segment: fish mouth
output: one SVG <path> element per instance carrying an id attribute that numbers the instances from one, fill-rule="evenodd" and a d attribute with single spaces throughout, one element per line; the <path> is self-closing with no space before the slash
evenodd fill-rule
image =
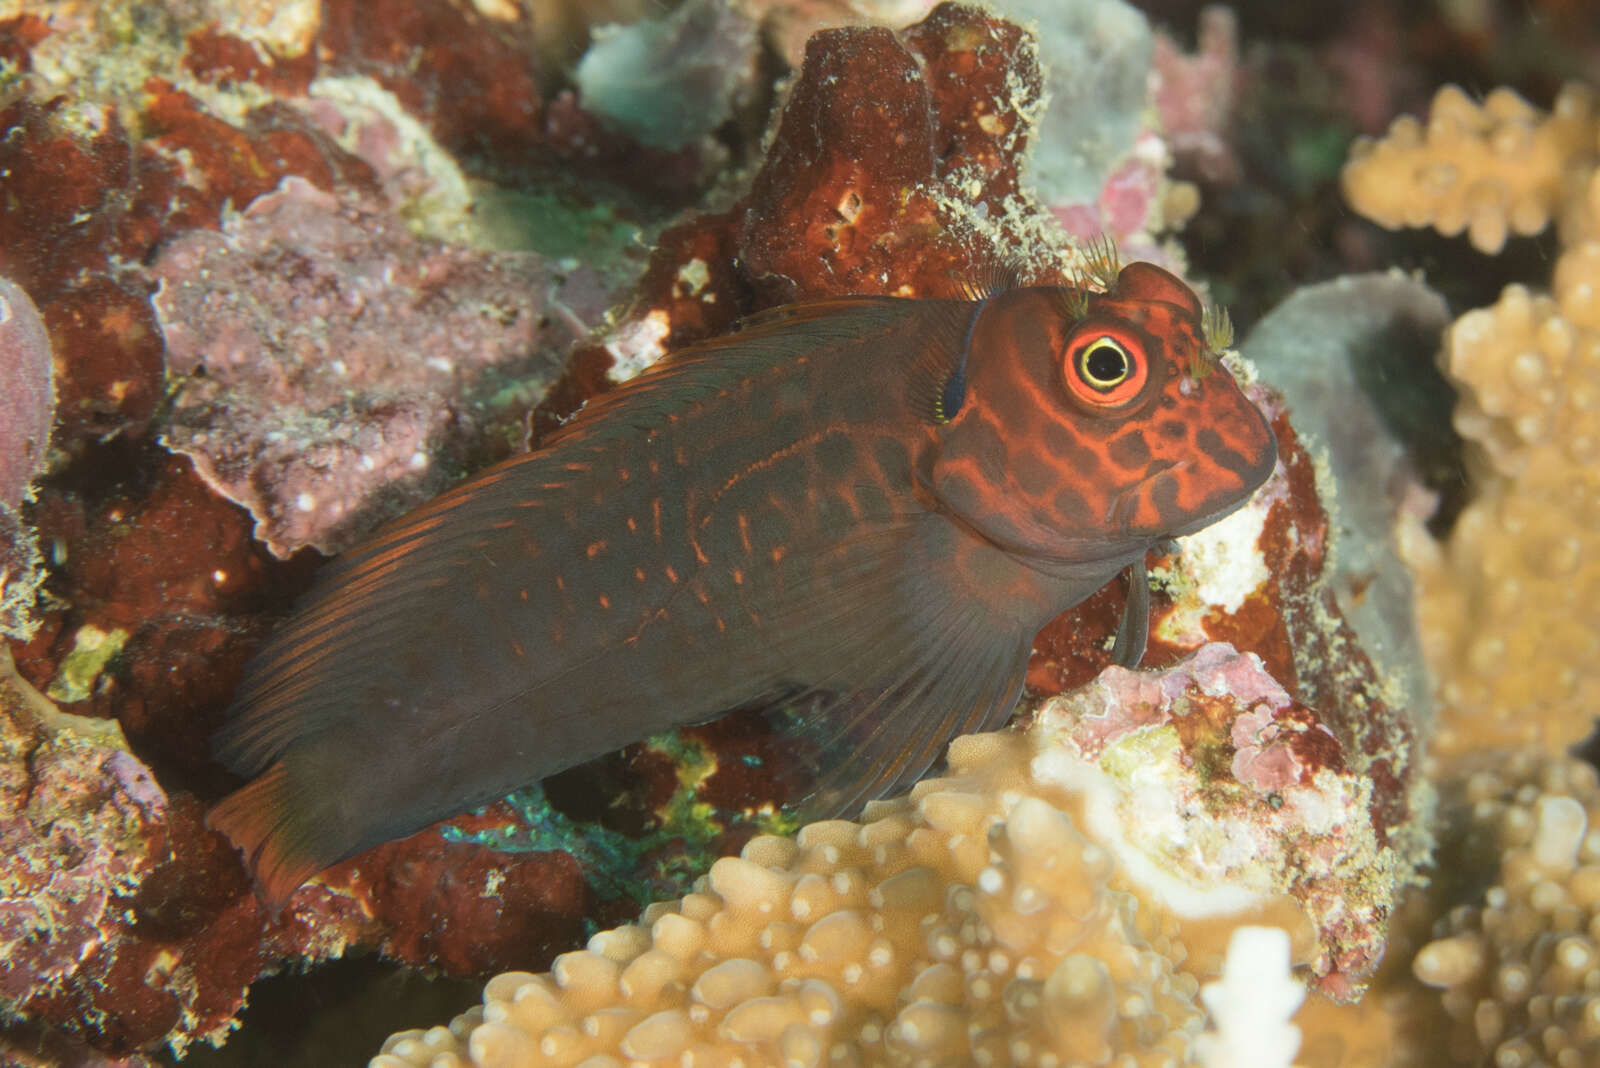
<path id="1" fill-rule="evenodd" d="M 1074 569 L 1114 562 L 1118 570 L 1133 558 L 1142 558 L 1145 549 L 1169 541 L 1186 530 L 1148 534 L 1135 532 L 1130 528 L 1136 495 L 1145 486 L 1163 475 L 1190 466 L 1188 460 L 1171 460 L 1158 462 L 1149 473 L 1119 491 L 1107 507 L 1103 522 L 1108 535 L 1097 540 L 1104 544 L 1106 551 L 1102 554 L 1084 553 L 1081 548 L 1069 553 L 1054 553 L 1027 546 L 1009 544 L 979 530 L 980 536 L 1017 559 L 1045 572 L 1052 573 L 1054 568 L 1065 567 Z M 1136 551 L 1128 549 L 1128 542 L 1139 543 Z"/>

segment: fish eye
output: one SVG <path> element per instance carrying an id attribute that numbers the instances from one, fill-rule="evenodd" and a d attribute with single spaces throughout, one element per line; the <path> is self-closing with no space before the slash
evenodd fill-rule
<path id="1" fill-rule="evenodd" d="M 1131 372 L 1131 361 L 1126 351 L 1113 339 L 1107 337 L 1098 339 L 1083 350 L 1079 357 L 1079 363 L 1083 379 L 1094 388 L 1104 390 L 1112 389 L 1126 379 Z"/>
<path id="2" fill-rule="evenodd" d="M 1107 333 L 1095 333 L 1069 347 L 1066 379 L 1074 396 L 1092 406 L 1102 408 L 1116 407 L 1126 403 L 1138 395 L 1147 377 L 1146 364 L 1133 346 Z"/>

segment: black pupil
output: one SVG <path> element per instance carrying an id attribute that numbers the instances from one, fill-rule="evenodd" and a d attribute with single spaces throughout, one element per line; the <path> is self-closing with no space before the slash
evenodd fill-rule
<path id="1" fill-rule="evenodd" d="M 1085 366 L 1088 376 L 1094 384 L 1111 385 L 1121 380 L 1127 372 L 1127 364 L 1125 355 L 1115 347 L 1109 344 L 1100 344 L 1091 350 L 1087 356 Z"/>

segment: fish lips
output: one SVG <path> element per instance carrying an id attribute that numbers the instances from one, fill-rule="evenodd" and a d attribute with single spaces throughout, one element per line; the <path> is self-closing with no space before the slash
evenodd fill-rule
<path id="1" fill-rule="evenodd" d="M 1160 532 L 1159 537 L 1175 538 L 1193 534 L 1226 517 L 1245 505 L 1259 488 L 1266 483 L 1277 467 L 1278 453 L 1276 438 L 1268 424 L 1252 407 L 1252 413 L 1258 421 L 1263 443 L 1252 459 L 1227 449 L 1227 463 L 1210 456 L 1218 467 L 1226 470 L 1237 478 L 1237 483 L 1220 487 L 1208 497 L 1216 503 L 1208 507 L 1205 503 L 1184 522 L 1168 526 Z M 1175 472 L 1178 468 L 1176 464 L 1171 468 L 1154 473 L 1136 485 L 1135 489 L 1166 477 L 1176 477 Z"/>

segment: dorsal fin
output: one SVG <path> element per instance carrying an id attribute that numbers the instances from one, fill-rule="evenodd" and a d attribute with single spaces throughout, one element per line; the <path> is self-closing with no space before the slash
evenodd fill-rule
<path id="1" fill-rule="evenodd" d="M 984 301 L 1002 293 L 1020 288 L 1024 285 L 1025 265 L 1014 258 L 997 262 L 991 262 L 964 273 L 957 279 L 957 290 L 965 300 L 977 302 Z"/>

